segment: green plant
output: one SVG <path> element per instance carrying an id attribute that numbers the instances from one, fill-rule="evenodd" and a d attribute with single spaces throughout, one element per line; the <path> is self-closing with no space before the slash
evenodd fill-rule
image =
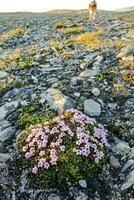
<path id="1" fill-rule="evenodd" d="M 61 115 L 53 119 L 31 127 L 24 132 L 21 136 L 18 141 L 19 147 L 19 152 L 24 160 L 25 167 L 29 169 L 29 174 L 33 181 L 34 180 L 43 186 L 66 185 L 68 181 L 72 183 L 81 179 L 87 179 L 101 164 L 105 155 L 105 148 L 108 144 L 106 139 L 107 131 L 103 125 L 97 123 L 94 118 L 90 118 L 81 112 L 73 109 L 65 112 Z"/>
<path id="2" fill-rule="evenodd" d="M 56 114 L 56 113 L 51 111 L 49 108 L 44 108 L 42 104 L 39 101 L 39 99 L 36 99 L 26 106 L 22 107 L 22 109 L 17 120 L 16 125 L 21 127 L 25 129 L 26 128 L 27 128 L 31 125 L 36 125 L 34 124 L 42 123 L 44 120 L 45 119 L 47 120 L 52 118 L 57 115 Z"/>

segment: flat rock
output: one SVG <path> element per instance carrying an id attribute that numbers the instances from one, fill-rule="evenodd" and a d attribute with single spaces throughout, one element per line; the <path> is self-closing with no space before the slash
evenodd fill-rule
<path id="1" fill-rule="evenodd" d="M 84 101 L 84 112 L 90 116 L 93 116 L 91 117 L 95 116 L 99 116 L 101 113 L 101 108 L 100 104 L 95 101 L 91 99 L 88 99 Z"/>
<path id="2" fill-rule="evenodd" d="M 0 141 L 3 142 L 4 142 L 9 139 L 14 135 L 15 131 L 13 127 L 9 127 L 0 132 Z"/>
<path id="3" fill-rule="evenodd" d="M 128 176 L 127 176 L 126 180 L 122 186 L 121 187 L 121 191 L 127 190 L 128 189 L 134 185 L 134 169 L 133 172 L 132 170 Z"/>
<path id="4" fill-rule="evenodd" d="M 13 101 L 13 102 L 6 103 L 6 104 L 0 107 L 0 121 L 3 121 L 7 115 L 14 111 L 15 111 L 15 110 L 18 106 L 18 102 L 17 101 Z"/>
<path id="5" fill-rule="evenodd" d="M 60 90 L 51 88 L 49 89 L 43 93 L 41 95 L 41 99 L 45 101 L 47 101 L 48 105 L 52 107 L 51 108 L 55 110 L 60 114 L 64 112 L 64 111 L 69 109 L 74 108 L 75 105 L 74 100 L 73 100 L 69 97 L 63 94 L 62 93 Z"/>
<path id="6" fill-rule="evenodd" d="M 100 72 L 100 70 L 96 69 L 88 69 L 90 70 L 86 70 L 82 72 L 81 72 L 79 76 L 85 78 L 95 78 Z"/>

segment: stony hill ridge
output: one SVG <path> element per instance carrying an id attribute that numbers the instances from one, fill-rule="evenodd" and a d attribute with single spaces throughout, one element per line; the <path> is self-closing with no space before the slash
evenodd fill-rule
<path id="1" fill-rule="evenodd" d="M 133 125 L 134 103 L 134 45 L 134 12 L 119 12 L 97 11 L 97 18 L 95 22 L 88 22 L 88 12 L 82 11 L 81 12 L 57 13 L 44 13 L 40 14 L 34 13 L 12 13 L 0 14 L 0 199 L 3 200 L 9 199 L 29 200 L 67 200 L 71 199 L 78 200 L 133 200 L 134 196 L 134 129 Z M 69 186 L 68 190 L 59 189 L 48 189 L 33 187 L 29 184 L 28 173 L 17 156 L 17 139 L 21 133 L 31 125 L 38 124 L 52 116 L 58 116 L 64 111 L 71 108 L 75 108 L 85 113 L 90 117 L 94 117 L 101 123 L 105 124 L 108 130 L 108 140 L 110 145 L 106 150 L 106 159 L 101 168 L 88 179 L 88 181 L 82 180 Z"/>

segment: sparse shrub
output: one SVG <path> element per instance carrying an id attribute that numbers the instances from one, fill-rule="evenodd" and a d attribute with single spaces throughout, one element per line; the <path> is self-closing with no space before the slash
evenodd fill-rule
<path id="1" fill-rule="evenodd" d="M 57 22 L 54 24 L 54 28 L 57 29 L 61 29 L 66 27 L 63 22 Z"/>
<path id="2" fill-rule="evenodd" d="M 102 41 L 99 39 L 97 38 L 100 36 L 104 34 L 105 32 L 105 30 L 101 28 L 93 32 L 90 32 L 82 34 L 76 37 L 76 41 L 82 43 L 84 43 L 90 47 L 95 47 L 99 46 L 104 45 Z"/>
<path id="3" fill-rule="evenodd" d="M 3 42 L 4 42 L 13 37 L 17 34 L 22 34 L 26 31 L 24 29 L 20 27 L 16 27 L 16 28 L 10 30 L 10 31 L 3 33 L 0 37 L 0 41 Z"/>
<path id="4" fill-rule="evenodd" d="M 33 58 L 32 60 L 32 56 L 25 55 L 20 49 L 17 49 L 13 51 L 9 53 L 9 54 L 2 58 L 0 58 L 0 67 L 1 69 L 5 69 L 9 67 L 19 68 L 28 67 L 32 64 Z"/>
<path id="5" fill-rule="evenodd" d="M 97 123 L 94 118 L 90 118 L 81 112 L 77 110 L 72 110 L 64 112 L 61 116 L 58 117 L 36 126 L 32 126 L 24 132 L 18 141 L 20 153 L 23 158 L 26 162 L 26 166 L 29 168 L 30 176 L 32 179 L 32 183 L 35 179 L 41 186 L 56 185 L 61 184 L 62 187 L 67 181 L 72 182 L 82 179 L 87 179 L 91 173 L 97 169 L 100 165 L 102 161 L 105 156 L 105 148 L 108 144 L 106 137 L 107 135 L 107 131 L 103 125 Z"/>
<path id="6" fill-rule="evenodd" d="M 126 90 L 125 85 L 124 83 L 114 83 L 112 89 L 113 96 L 118 96 L 125 95 L 126 94 Z"/>

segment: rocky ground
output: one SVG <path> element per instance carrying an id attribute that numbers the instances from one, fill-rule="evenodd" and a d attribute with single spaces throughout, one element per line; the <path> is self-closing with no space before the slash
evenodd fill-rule
<path id="1" fill-rule="evenodd" d="M 87 12 L 32 14 L 28 13 L 4 14 L 0 14 L 0 199 L 17 200 L 29 199 L 32 200 L 60 200 L 64 199 L 85 200 L 134 200 L 134 129 L 133 125 L 134 103 L 134 98 L 133 94 L 134 86 L 134 79 L 133 75 L 134 63 L 134 22 L 134 12 L 123 13 L 98 11 L 96 22 L 88 22 Z M 81 180 L 77 185 L 71 185 L 68 191 L 64 191 L 55 189 L 47 190 L 40 188 L 32 189 L 27 182 L 27 171 L 22 169 L 16 159 L 16 139 L 21 132 L 31 124 L 38 123 L 39 116 L 43 116 L 48 117 L 51 112 L 62 113 L 63 111 L 72 107 L 83 110 L 87 115 L 96 117 L 101 123 L 106 124 L 109 131 L 108 137 L 110 146 L 107 150 L 107 156 L 106 161 L 101 170 L 91 176 L 88 182 Z M 101 28 L 105 32 L 99 36 L 98 41 L 94 46 L 94 40 L 92 45 L 82 42 L 76 41 L 79 35 L 89 32 L 93 32 Z M 71 29 L 81 26 L 80 31 L 76 30 L 69 32 Z M 62 22 L 62 27 L 58 27 L 57 22 Z"/>

